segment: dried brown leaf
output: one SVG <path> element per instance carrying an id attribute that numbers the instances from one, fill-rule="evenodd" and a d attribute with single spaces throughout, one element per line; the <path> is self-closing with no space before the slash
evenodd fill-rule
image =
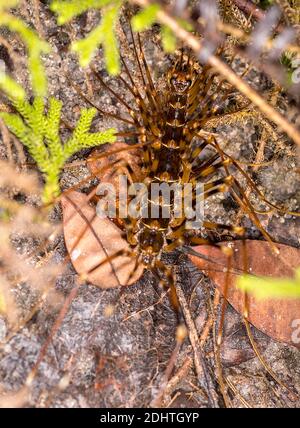
<path id="1" fill-rule="evenodd" d="M 110 263 L 107 258 L 112 256 L 120 250 L 126 251 L 130 251 L 128 243 L 122 238 L 120 229 L 108 219 L 99 218 L 96 214 L 95 208 L 88 203 L 87 195 L 77 192 L 72 192 L 62 197 L 62 202 L 64 222 L 64 233 L 66 245 L 73 265 L 76 271 L 87 279 L 91 283 L 102 288 L 109 288 L 116 287 L 120 285 L 130 285 L 137 281 L 143 271 L 143 267 L 141 264 L 135 269 L 136 256 L 131 257 L 123 255 L 113 258 Z M 98 265 L 103 262 L 101 266 Z"/>
<path id="2" fill-rule="evenodd" d="M 300 299 L 270 299 L 259 301 L 252 296 L 249 296 L 249 321 L 257 328 L 274 339 L 288 343 L 299 347 L 300 344 L 295 340 L 297 337 L 295 329 L 297 319 L 300 325 Z M 254 275 L 274 277 L 293 277 L 295 268 L 299 267 L 300 263 L 300 250 L 283 244 L 276 244 L 280 252 L 279 255 L 275 255 L 272 251 L 268 243 L 263 241 L 247 240 L 246 243 L 249 272 Z M 227 257 L 221 249 L 210 246 L 199 246 L 194 248 L 199 253 L 199 257 L 196 256 L 190 256 L 192 262 L 214 281 L 219 290 L 224 294 L 224 290 L 226 282 L 226 275 Z M 229 275 L 229 286 L 227 295 L 227 299 L 232 306 L 241 314 L 243 314 L 244 308 L 244 293 L 235 287 L 236 280 L 239 274 L 243 273 L 243 245 L 242 241 L 234 241 L 229 244 L 233 251 L 232 271 Z M 210 261 L 200 258 L 200 254 L 209 259 Z"/>

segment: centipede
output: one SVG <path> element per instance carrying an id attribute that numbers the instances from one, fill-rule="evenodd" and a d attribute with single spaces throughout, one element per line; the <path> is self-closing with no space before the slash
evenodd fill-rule
<path id="1" fill-rule="evenodd" d="M 232 239 L 238 238 L 245 241 L 246 229 L 238 224 L 226 224 L 203 220 L 201 232 L 186 227 L 188 220 L 185 215 L 175 219 L 174 197 L 169 205 L 170 213 L 169 219 L 162 216 L 166 204 L 160 199 L 153 200 L 149 191 L 152 185 L 190 184 L 192 188 L 192 207 L 195 207 L 195 187 L 198 182 L 203 184 L 202 192 L 204 201 L 216 195 L 229 193 L 237 204 L 275 252 L 276 248 L 272 238 L 262 225 L 258 215 L 262 212 L 254 207 L 240 181 L 231 170 L 235 169 L 245 181 L 253 193 L 270 209 L 282 214 L 286 211 L 267 200 L 240 163 L 221 148 L 216 134 L 205 130 L 205 125 L 224 116 L 233 116 L 241 111 L 241 107 L 224 115 L 222 104 L 234 90 L 208 66 L 199 64 L 190 52 L 184 49 L 178 51 L 164 75 L 164 88 L 161 92 L 155 84 L 143 50 L 140 34 L 134 35 L 129 24 L 130 41 L 126 35 L 128 45 L 131 44 L 139 78 L 142 85 L 142 91 L 137 87 L 125 59 L 121 57 L 123 72 L 118 81 L 125 87 L 131 97 L 131 102 L 123 100 L 102 77 L 96 66 L 92 66 L 92 73 L 102 89 L 105 90 L 121 104 L 130 119 L 111 114 L 117 121 L 129 124 L 133 128 L 119 133 L 120 137 L 135 137 L 138 142 L 131 144 L 119 143 L 106 152 L 92 154 L 88 160 L 86 165 L 94 164 L 93 175 L 103 177 L 108 168 L 113 168 L 113 175 L 117 176 L 125 169 L 131 183 L 142 182 L 147 186 L 146 197 L 149 213 L 155 206 L 159 214 L 156 218 L 140 215 L 135 219 L 129 215 L 117 222 L 128 246 L 108 255 L 102 260 L 96 262 L 85 274 L 90 275 L 107 264 L 114 270 L 114 261 L 123 257 L 133 261 L 132 269 L 125 282 L 117 285 L 125 286 L 134 282 L 137 268 L 150 272 L 162 288 L 168 290 L 171 305 L 176 314 L 179 327 L 185 324 L 184 315 L 181 310 L 177 294 L 174 270 L 163 262 L 164 256 L 175 251 L 197 255 L 192 248 L 196 245 L 220 245 L 211 238 L 211 232 L 228 233 Z M 227 306 L 223 302 L 220 326 L 216 334 L 216 365 L 217 369 L 216 380 L 225 404 L 229 406 L 226 390 L 221 367 L 220 352 L 224 314 Z M 247 316 L 247 306 L 245 302 L 243 317 L 249 339 L 266 371 L 283 389 L 287 388 L 264 360 L 255 344 Z M 105 112 L 73 82 L 73 88 L 86 103 L 97 108 L 99 114 L 105 116 Z M 210 375 L 206 379 L 206 390 L 210 406 L 218 406 L 215 398 L 208 392 L 213 382 Z M 138 171 L 130 166 L 131 159 L 123 159 L 126 152 L 138 157 Z M 103 160 L 113 155 L 117 156 L 117 160 L 110 164 L 103 166 Z M 228 261 L 226 269 L 230 269 L 230 250 L 226 247 Z M 69 200 L 71 194 L 67 190 L 63 196 Z M 94 188 L 89 199 L 96 197 Z M 247 271 L 247 259 L 242 270 Z M 217 54 L 222 55 L 222 47 Z M 246 259 L 246 243 L 244 250 Z M 73 245 L 71 250 L 77 249 Z M 226 290 L 224 300 L 226 303 Z"/>
<path id="2" fill-rule="evenodd" d="M 119 128 L 116 143 L 88 154 L 87 159 L 71 162 L 67 170 L 83 164 L 88 172 L 87 177 L 64 190 L 60 199 L 64 214 L 65 243 L 70 260 L 77 272 L 80 282 L 104 288 L 106 294 L 111 288 L 113 305 L 105 309 L 108 323 L 110 316 L 117 317 L 118 306 L 145 277 L 151 277 L 146 286 L 152 285 L 158 300 L 151 308 L 151 314 L 162 304 L 162 298 L 172 319 L 175 348 L 168 363 L 164 364 L 163 379 L 166 385 L 177 369 L 176 360 L 188 341 L 197 355 L 194 360 L 197 381 L 207 407 L 233 407 L 235 402 L 250 407 L 245 397 L 231 381 L 223 366 L 222 355 L 230 273 L 234 270 L 232 266 L 233 254 L 230 244 L 238 239 L 242 242 L 241 250 L 243 262 L 239 273 L 249 273 L 247 258 L 247 238 L 250 228 L 266 242 L 273 253 L 277 254 L 276 242 L 264 226 L 261 218 L 273 212 L 280 216 L 287 214 L 294 216 L 299 214 L 269 200 L 259 188 L 249 172 L 249 168 L 257 166 L 256 161 L 241 162 L 232 155 L 229 143 L 215 131 L 217 123 L 232 123 L 237 115 L 256 116 L 251 110 L 248 102 L 237 103 L 233 108 L 228 108 L 228 102 L 236 93 L 233 87 L 211 67 L 200 62 L 185 46 L 168 58 L 166 70 L 161 73 L 160 84 L 157 83 L 143 47 L 143 35 L 132 30 L 127 16 L 121 27 L 122 36 L 131 55 L 130 61 L 121 54 L 122 73 L 114 79 L 127 93 L 126 98 L 119 94 L 111 78 L 107 79 L 96 60 L 90 68 L 91 81 L 124 110 L 121 114 L 107 111 L 68 74 L 66 77 L 75 95 L 84 103 L 98 110 L 98 123 L 107 118 L 114 120 Z M 195 322 L 190 320 L 182 290 L 189 291 L 178 269 L 178 260 L 192 256 L 206 261 L 205 253 L 201 254 L 201 246 L 220 250 L 226 261 L 209 260 L 216 270 L 220 269 L 226 273 L 222 292 L 208 298 L 211 316 L 203 327 L 201 339 Z M 98 222 L 96 206 L 102 200 L 99 194 L 99 184 L 106 181 L 118 187 L 117 180 L 121 174 L 126 174 L 128 187 L 138 183 L 144 185 L 146 210 L 139 210 L 135 216 L 128 211 L 124 217 L 120 215 L 120 201 L 117 197 L 115 216 Z M 240 320 L 254 357 L 260 362 L 262 371 L 268 382 L 276 382 L 275 393 L 284 402 L 283 393 L 297 400 L 293 386 L 283 381 L 267 362 L 256 342 L 256 334 L 249 320 L 248 298 L 245 294 Z M 152 187 L 188 186 L 192 213 L 197 210 L 197 187 L 199 183 L 204 212 L 200 227 L 190 227 L 191 217 L 184 211 L 177 217 L 174 194 L 166 203 L 164 197 L 153 198 Z M 115 359 L 106 351 L 96 350 L 99 358 L 94 389 L 98 392 L 111 387 L 114 395 L 122 395 L 122 389 L 110 369 L 126 371 L 130 361 L 130 354 L 120 355 Z M 210 218 L 209 202 L 225 195 L 241 214 L 240 218 L 219 222 Z M 31 373 L 31 383 L 50 344 L 47 340 Z M 162 406 L 164 388 L 155 388 L 152 404 Z M 87 235 L 93 240 L 92 255 L 87 260 L 85 242 Z M 213 344 L 206 355 L 205 343 L 210 336 Z M 82 254 L 87 262 L 79 267 L 76 263 Z M 242 225 L 241 218 L 246 218 L 252 226 Z M 217 50 L 219 57 L 225 53 L 221 45 Z M 125 197 L 128 205 L 133 201 L 133 195 Z M 50 338 L 57 332 L 57 323 L 50 333 Z M 150 308 L 137 310 L 150 314 Z M 66 120 L 63 126 L 73 128 Z M 195 345 L 195 340 L 202 341 L 202 345 Z M 250 71 L 246 67 L 243 77 Z M 227 60 L 232 65 L 234 58 Z M 72 240 L 67 238 L 72 231 Z M 69 298 L 68 307 L 73 303 Z M 84 192 L 80 191 L 88 183 Z M 112 247 L 110 241 L 117 242 Z M 66 316 L 66 306 L 62 312 Z M 117 402 L 123 403 L 119 396 Z"/>

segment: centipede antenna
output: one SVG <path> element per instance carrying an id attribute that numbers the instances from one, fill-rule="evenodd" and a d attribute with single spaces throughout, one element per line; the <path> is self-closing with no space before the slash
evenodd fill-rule
<path id="1" fill-rule="evenodd" d="M 144 76 L 144 75 L 140 61 L 138 54 L 137 49 L 133 32 L 132 27 L 130 21 L 129 22 L 129 26 L 131 38 L 133 45 L 135 57 L 138 65 L 139 73 L 140 71 L 140 76 L 142 80 L 144 87 L 146 87 L 146 82 Z"/>
<path id="2" fill-rule="evenodd" d="M 104 88 L 108 90 L 116 99 L 126 107 L 129 113 L 133 113 L 136 115 L 137 112 L 132 109 L 125 100 L 120 97 L 109 85 L 107 85 L 101 77 L 99 73 L 97 72 L 93 66 L 91 66 L 92 69 L 96 77 Z M 138 125 L 138 120 L 137 123 Z"/>
<path id="3" fill-rule="evenodd" d="M 135 122 L 130 120 L 114 114 L 103 110 L 95 103 L 91 100 L 82 92 L 78 86 L 71 83 L 71 85 L 75 90 L 87 103 L 93 107 L 100 113 L 104 116 L 108 116 L 120 121 L 127 123 L 131 125 L 135 125 Z"/>

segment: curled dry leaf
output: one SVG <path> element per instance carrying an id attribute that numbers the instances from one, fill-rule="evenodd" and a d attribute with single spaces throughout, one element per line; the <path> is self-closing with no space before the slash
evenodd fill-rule
<path id="1" fill-rule="evenodd" d="M 249 294 L 249 321 L 257 328 L 275 340 L 282 341 L 300 348 L 300 345 L 297 340 L 296 329 L 296 321 L 300 319 L 300 299 L 276 299 L 258 300 Z M 293 277 L 295 268 L 299 267 L 300 263 L 300 250 L 283 244 L 276 244 L 280 252 L 279 255 L 275 255 L 272 251 L 268 243 L 263 241 L 247 240 L 246 243 L 249 272 L 254 275 L 274 277 L 278 278 L 283 277 Z M 190 257 L 191 261 L 213 280 L 220 291 L 224 294 L 224 290 L 226 281 L 226 275 L 227 257 L 221 249 L 215 247 L 203 245 L 195 247 L 193 249 L 199 253 L 199 257 L 192 255 Z M 227 243 L 233 250 L 233 256 L 232 267 L 229 277 L 229 285 L 227 295 L 227 299 L 232 306 L 241 314 L 243 314 L 244 306 L 244 293 L 235 287 L 237 277 L 243 273 L 243 244 L 241 240 Z"/>
<path id="2" fill-rule="evenodd" d="M 120 250 L 128 251 L 129 247 L 128 243 L 122 238 L 120 229 L 108 219 L 103 219 L 97 216 L 95 207 L 89 204 L 87 196 L 81 193 L 73 191 L 65 194 L 62 198 L 64 233 L 66 245 L 68 251 L 73 265 L 76 271 L 81 275 L 85 275 L 87 280 L 94 285 L 104 288 L 110 288 L 117 287 L 121 285 L 130 285 L 137 281 L 142 274 L 144 267 L 140 264 L 135 268 L 136 258 L 123 255 L 118 256 L 107 262 L 107 258 L 112 256 Z"/>

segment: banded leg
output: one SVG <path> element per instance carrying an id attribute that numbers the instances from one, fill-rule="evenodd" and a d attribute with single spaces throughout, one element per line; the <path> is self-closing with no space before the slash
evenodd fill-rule
<path id="1" fill-rule="evenodd" d="M 160 279 L 160 285 L 167 289 L 169 288 L 170 290 L 170 301 L 172 306 L 176 312 L 176 313 L 179 317 L 179 320 L 181 320 L 180 308 L 174 281 L 174 275 L 171 269 L 168 268 L 163 262 L 159 260 L 155 260 L 155 266 L 158 270 L 160 272 L 165 276 L 165 279 L 163 278 Z"/>

